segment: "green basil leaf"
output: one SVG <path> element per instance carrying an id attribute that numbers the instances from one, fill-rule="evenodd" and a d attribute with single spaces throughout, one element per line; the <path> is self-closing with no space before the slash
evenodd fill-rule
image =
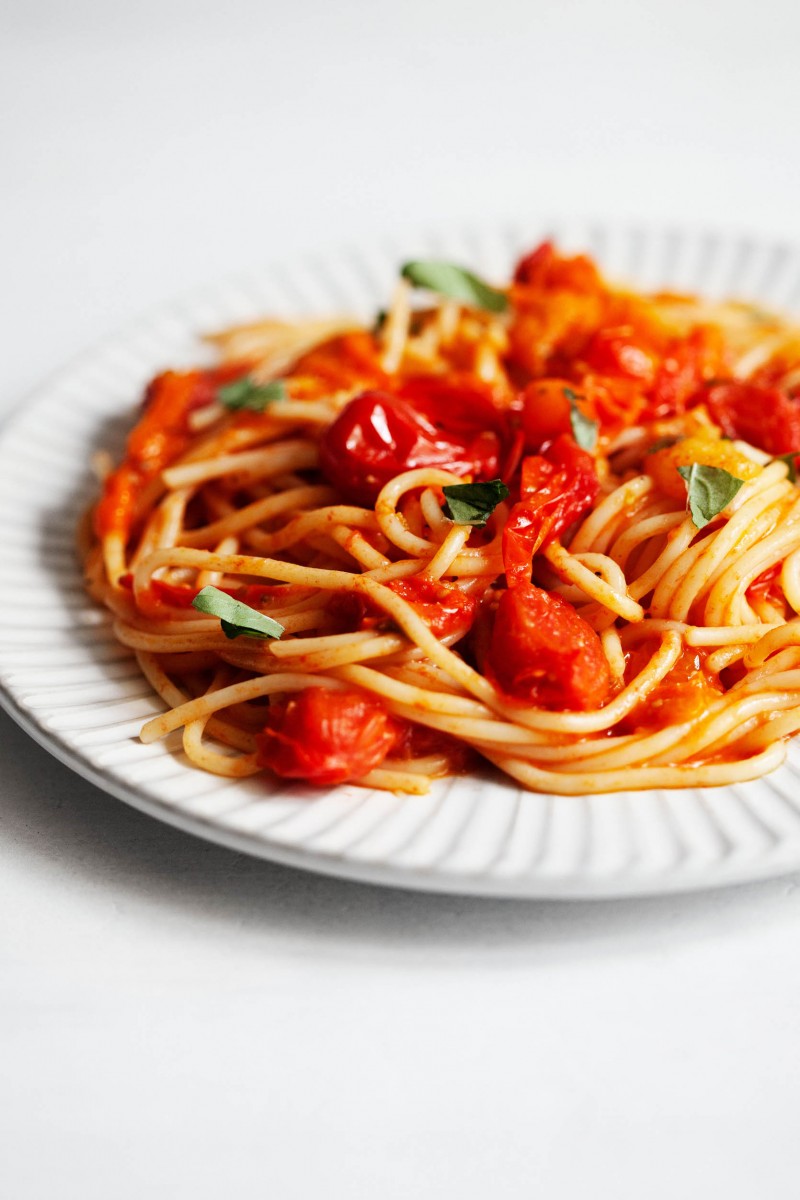
<path id="1" fill-rule="evenodd" d="M 401 269 L 401 275 L 416 286 L 429 289 L 447 297 L 487 311 L 500 313 L 506 311 L 509 304 L 507 296 L 502 292 L 492 287 L 469 271 L 450 263 L 438 261 L 409 261 Z"/>
<path id="2" fill-rule="evenodd" d="M 246 604 L 236 600 L 225 592 L 213 586 L 206 586 L 192 600 L 193 607 L 201 613 L 219 617 L 224 635 L 230 639 L 242 636 L 263 640 L 280 638 L 285 628 L 276 621 Z"/>
<path id="3" fill-rule="evenodd" d="M 487 482 L 445 486 L 442 490 L 446 500 L 442 510 L 447 518 L 456 523 L 477 526 L 484 526 L 498 504 L 509 496 L 509 490 L 499 478 Z"/>
<path id="4" fill-rule="evenodd" d="M 266 384 L 258 384 L 249 376 L 245 376 L 221 387 L 217 391 L 217 401 L 231 410 L 246 409 L 261 412 L 272 402 L 287 399 L 287 391 L 285 383 L 281 380 L 272 381 Z"/>
<path id="5" fill-rule="evenodd" d="M 695 463 L 688 466 L 679 466 L 677 469 L 687 485 L 688 500 L 692 519 L 698 529 L 702 528 L 725 508 L 735 496 L 743 485 L 744 481 L 732 475 L 724 469 Z"/>
<path id="6" fill-rule="evenodd" d="M 581 411 L 577 402 L 582 396 L 565 386 L 563 393 L 570 405 L 570 421 L 573 437 L 577 444 L 585 450 L 592 451 L 596 446 L 598 434 L 598 423 L 585 416 Z"/>
<path id="7" fill-rule="evenodd" d="M 771 461 L 780 461 L 786 463 L 788 470 L 788 478 L 791 483 L 796 483 L 798 478 L 797 471 L 797 459 L 800 455 L 800 452 L 791 452 L 787 454 L 778 456 Z"/>

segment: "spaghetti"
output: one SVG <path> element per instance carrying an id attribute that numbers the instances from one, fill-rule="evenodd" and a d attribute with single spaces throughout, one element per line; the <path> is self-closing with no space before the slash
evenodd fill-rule
<path id="1" fill-rule="evenodd" d="M 425 792 L 432 777 L 472 769 L 480 756 L 529 789 L 567 794 L 731 783 L 756 777 L 778 765 L 800 724 L 800 494 L 793 480 L 800 443 L 800 331 L 778 317 L 741 303 L 712 304 L 670 293 L 647 296 L 611 286 L 587 257 L 565 257 L 547 242 L 518 262 L 510 285 L 498 290 L 449 263 L 408 263 L 388 311 L 370 330 L 348 321 L 252 324 L 214 335 L 218 366 L 159 375 L 151 384 L 122 462 L 108 473 L 82 539 L 89 591 L 113 613 L 115 635 L 132 652 L 167 710 L 143 726 L 144 742 L 181 730 L 185 754 L 195 766 L 233 779 L 265 771 L 326 786 L 348 780 L 401 792 Z"/>

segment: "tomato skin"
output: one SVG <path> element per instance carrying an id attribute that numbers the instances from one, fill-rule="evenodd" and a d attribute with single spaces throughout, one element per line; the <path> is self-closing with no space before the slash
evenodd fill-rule
<path id="1" fill-rule="evenodd" d="M 526 449 L 533 451 L 539 450 L 543 443 L 554 439 L 561 434 L 568 434 L 571 429 L 571 409 L 568 392 L 579 395 L 576 385 L 569 381 L 556 378 L 543 378 L 530 382 L 521 394 L 522 412 L 521 417 Z"/>
<path id="2" fill-rule="evenodd" d="M 647 419 L 661 419 L 680 414 L 684 412 L 692 397 L 705 380 L 719 374 L 722 369 L 722 348 L 720 334 L 711 328 L 701 327 L 693 330 L 686 338 L 676 340 L 668 346 L 658 367 L 648 395 Z"/>
<path id="3" fill-rule="evenodd" d="M 556 593 L 549 593 L 527 581 L 504 592 L 498 604 L 485 666 L 487 675 L 509 698 L 537 706 L 559 710 L 583 711 L 599 707 L 609 694 L 611 686 L 610 671 L 598 636 L 569 603 Z"/>
<path id="4" fill-rule="evenodd" d="M 543 286 L 546 278 L 548 269 L 555 257 L 556 252 L 552 242 L 548 240 L 542 243 L 520 259 L 516 265 L 513 277 L 514 282 L 528 286 Z"/>
<path id="5" fill-rule="evenodd" d="M 140 419 L 129 435 L 125 459 L 104 481 L 103 492 L 94 513 L 95 532 L 101 537 L 115 532 L 128 537 L 133 522 L 138 495 L 144 486 L 184 451 L 191 437 L 187 419 L 191 412 L 214 401 L 219 386 L 245 374 L 248 368 L 246 363 L 234 363 L 205 371 L 165 372 L 153 379 L 146 390 Z"/>
<path id="6" fill-rule="evenodd" d="M 507 583 L 510 588 L 529 578 L 533 556 L 539 549 L 559 536 L 592 506 L 600 490 L 592 456 L 582 449 L 568 435 L 560 435 L 543 455 L 530 456 L 522 461 L 521 500 L 512 507 L 503 535 L 503 557 Z"/>
<path id="7" fill-rule="evenodd" d="M 620 731 L 624 733 L 647 733 L 697 719 L 724 693 L 717 676 L 705 669 L 705 655 L 693 648 L 685 648 L 683 653 L 671 670 L 633 711 L 626 716 L 620 724 Z M 645 667 L 652 657 L 652 651 L 642 647 L 629 653 L 625 679 L 629 682 Z"/>
<path id="8" fill-rule="evenodd" d="M 456 634 L 463 636 L 471 627 L 478 609 L 478 598 L 466 593 L 456 585 L 443 581 L 429 579 L 423 576 L 413 576 L 409 578 L 391 581 L 387 587 L 409 603 L 424 621 L 437 639 L 449 638 Z"/>
<path id="9" fill-rule="evenodd" d="M 439 426 L 412 401 L 383 390 L 363 392 L 351 401 L 322 435 L 320 447 L 320 466 L 327 479 L 345 498 L 357 504 L 371 507 L 385 484 L 404 471 L 425 467 L 443 468 L 459 476 L 470 475 L 478 479 L 490 479 L 498 474 L 501 451 L 500 436 L 484 426 L 468 431 L 445 427 L 446 413 Z M 456 425 L 463 419 L 458 415 Z"/>
<path id="10" fill-rule="evenodd" d="M 619 376 L 648 383 L 652 381 L 655 371 L 655 360 L 649 352 L 635 341 L 633 329 L 626 326 L 600 329 L 594 334 L 585 353 L 585 362 L 592 371 L 605 376 Z"/>
<path id="11" fill-rule="evenodd" d="M 496 403 L 491 388 L 470 376 L 461 377 L 458 373 L 450 373 L 447 378 L 423 375 L 412 376 L 395 385 L 393 392 L 408 401 L 435 426 L 456 434 L 473 434 L 477 431 L 492 430 L 502 437 L 506 435 L 508 413 Z"/>
<path id="12" fill-rule="evenodd" d="M 329 786 L 361 778 L 381 763 L 396 741 L 397 731 L 387 711 L 379 700 L 365 693 L 312 687 L 295 695 L 286 702 L 272 705 L 268 711 L 264 731 L 256 736 L 258 763 L 283 778 L 301 779 L 318 786 Z"/>
<path id="13" fill-rule="evenodd" d="M 315 346 L 295 362 L 291 368 L 292 394 L 302 398 L 314 398 L 338 390 L 385 386 L 388 382 L 388 377 L 381 366 L 378 347 L 374 337 L 366 331 L 354 331 L 337 335 Z"/>
<path id="14" fill-rule="evenodd" d="M 558 255 L 552 242 L 546 241 L 518 261 L 514 274 L 514 283 L 529 287 L 550 290 L 562 289 L 580 292 L 588 292 L 601 289 L 602 283 L 597 267 L 586 255 L 567 257 Z"/>
<path id="15" fill-rule="evenodd" d="M 734 381 L 711 383 L 695 396 L 694 400 L 705 404 L 711 417 L 727 437 L 739 438 L 773 455 L 780 455 L 800 450 L 800 403 L 791 399 L 779 388 Z"/>
<path id="16" fill-rule="evenodd" d="M 570 392 L 573 396 L 575 405 L 582 415 L 597 422 L 602 432 L 611 435 L 635 423 L 645 403 L 645 398 L 642 381 L 620 375 L 612 376 L 588 373 L 579 381 L 547 377 L 531 381 L 520 394 L 521 418 L 526 448 L 530 452 L 537 452 L 543 444 L 562 434 L 572 433 Z"/>

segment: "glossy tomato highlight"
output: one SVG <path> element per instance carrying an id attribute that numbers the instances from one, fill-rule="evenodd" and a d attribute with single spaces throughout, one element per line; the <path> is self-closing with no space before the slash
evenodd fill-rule
<path id="1" fill-rule="evenodd" d="M 397 731 L 386 710 L 379 700 L 366 693 L 310 686 L 284 703 L 270 705 L 263 733 L 256 736 L 258 763 L 281 777 L 304 779 L 320 787 L 360 779 L 381 763 L 395 743 Z"/>
<path id="2" fill-rule="evenodd" d="M 404 471 L 425 467 L 434 467 L 482 480 L 494 478 L 498 474 L 502 450 L 500 433 L 486 425 L 486 411 L 475 411 L 471 418 L 468 406 L 459 407 L 456 402 L 436 405 L 429 395 L 408 398 L 381 389 L 361 393 L 350 402 L 323 434 L 320 446 L 320 466 L 327 479 L 349 502 L 371 507 L 383 486 Z"/>

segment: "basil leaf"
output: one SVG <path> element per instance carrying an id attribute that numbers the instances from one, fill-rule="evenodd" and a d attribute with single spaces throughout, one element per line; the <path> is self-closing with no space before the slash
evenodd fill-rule
<path id="1" fill-rule="evenodd" d="M 743 485 L 744 481 L 732 475 L 724 469 L 695 463 L 688 466 L 680 466 L 676 468 L 687 485 L 688 500 L 692 519 L 698 529 L 702 528 L 721 512 L 735 496 Z"/>
<path id="2" fill-rule="evenodd" d="M 509 490 L 499 478 L 487 482 L 445 486 L 442 490 L 446 500 L 442 510 L 447 518 L 456 523 L 483 527 L 498 504 L 509 496 Z"/>
<path id="3" fill-rule="evenodd" d="M 213 586 L 206 586 L 192 600 L 193 607 L 200 612 L 220 618 L 222 630 L 227 638 L 234 639 L 240 635 L 263 640 L 280 638 L 285 628 L 276 621 L 246 604 L 236 600 L 225 592 Z"/>
<path id="4" fill-rule="evenodd" d="M 249 376 L 245 376 L 219 388 L 217 392 L 217 401 L 232 411 L 245 409 L 262 412 L 270 402 L 287 399 L 286 384 L 281 380 L 272 381 L 266 384 L 258 384 Z"/>
<path id="5" fill-rule="evenodd" d="M 780 461 L 786 463 L 788 470 L 788 478 L 791 483 L 796 483 L 798 478 L 797 471 L 797 459 L 800 454 L 800 452 L 791 452 L 787 454 L 778 456 L 771 461 Z"/>
<path id="6" fill-rule="evenodd" d="M 570 388 L 565 387 L 562 392 L 570 405 L 570 421 L 573 437 L 577 444 L 585 450 L 590 451 L 596 447 L 598 432 L 598 423 L 585 416 L 578 406 L 577 402 L 580 396 Z"/>
<path id="7" fill-rule="evenodd" d="M 505 294 L 489 285 L 467 270 L 446 262 L 428 261 L 408 261 L 401 269 L 401 275 L 416 286 L 429 289 L 447 297 L 484 310 L 499 313 L 507 310 L 509 302 Z"/>

